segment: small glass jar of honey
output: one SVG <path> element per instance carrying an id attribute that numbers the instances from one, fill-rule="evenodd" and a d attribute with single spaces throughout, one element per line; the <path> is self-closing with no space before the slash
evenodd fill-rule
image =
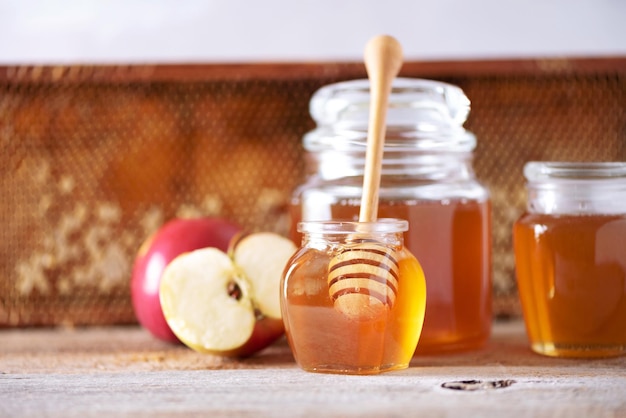
<path id="1" fill-rule="evenodd" d="M 517 281 L 526 327 L 532 350 L 543 355 L 559 357 L 602 357 L 626 354 L 626 163 L 528 162 L 524 168 L 528 193 L 527 210 L 514 225 L 513 234 Z"/>
<path id="2" fill-rule="evenodd" d="M 383 157 L 378 212 L 379 217 L 406 219 L 411 226 L 404 234 L 405 245 L 421 263 L 426 276 L 428 297 L 424 327 L 416 354 L 435 353 L 476 349 L 483 346 L 489 338 L 492 320 L 491 209 L 489 191 L 476 178 L 472 164 L 476 137 L 463 127 L 470 110 L 470 101 L 459 87 L 439 81 L 397 77 L 392 86 L 386 120 L 386 134 Z M 290 206 L 292 239 L 298 243 L 301 235 L 295 230 L 300 221 L 357 220 L 361 201 L 370 100 L 368 80 L 351 80 L 324 86 L 315 93 L 310 102 L 310 112 L 317 126 L 303 137 L 308 172 L 306 181 L 293 192 Z"/>
<path id="3" fill-rule="evenodd" d="M 302 222 L 297 227 L 303 238 L 301 247 L 288 262 L 281 285 L 281 306 L 286 335 L 296 361 L 301 368 L 309 372 L 351 374 L 373 374 L 407 368 L 417 346 L 422 328 L 426 301 L 426 284 L 420 262 L 404 247 L 403 234 L 409 226 L 405 220 L 383 219 L 373 223 L 328 221 Z"/>

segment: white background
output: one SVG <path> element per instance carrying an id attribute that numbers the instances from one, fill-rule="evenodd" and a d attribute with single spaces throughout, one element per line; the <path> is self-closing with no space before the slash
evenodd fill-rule
<path id="1" fill-rule="evenodd" d="M 0 64 L 34 63 L 243 62 L 360 60 L 364 44 L 373 35 L 384 33 L 394 35 L 403 44 L 406 60 L 475 59 L 526 57 L 626 56 L 626 0 L 297 0 L 0 0 Z"/>

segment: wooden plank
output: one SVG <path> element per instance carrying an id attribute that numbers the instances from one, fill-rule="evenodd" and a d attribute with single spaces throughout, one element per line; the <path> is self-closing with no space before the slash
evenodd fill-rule
<path id="1" fill-rule="evenodd" d="M 334 61 L 330 62 L 318 62 L 216 63 L 140 64 L 62 65 L 0 65 L 0 82 L 9 82 L 13 84 L 82 83 L 96 84 L 102 83 L 169 82 L 243 81 L 262 80 L 287 81 L 297 79 L 342 79 L 365 78 L 366 74 L 363 62 L 347 61 Z M 478 60 L 407 61 L 403 65 L 399 76 L 441 77 L 498 76 L 567 74 L 622 73 L 626 72 L 626 56 L 609 56 L 607 57 L 557 57 Z"/>
<path id="2" fill-rule="evenodd" d="M 569 368 L 555 369 L 549 377 L 491 365 L 480 372 L 451 368 L 446 371 L 414 368 L 407 371 L 372 377 L 325 375 L 313 375 L 295 369 L 281 370 L 271 369 L 204 371 L 163 371 L 150 373 L 128 372 L 72 375 L 62 374 L 40 374 L 4 375 L 0 377 L 1 404 L 0 411 L 1 416 L 41 417 L 106 416 L 190 416 L 233 417 L 262 416 L 292 417 L 321 416 L 327 417 L 436 416 L 448 417 L 463 416 L 550 417 L 555 416 L 579 417 L 624 416 L 626 409 L 624 398 L 624 378 L 613 376 L 578 376 Z M 484 379 L 498 379 L 516 374 L 516 382 L 507 388 L 464 392 L 442 388 L 440 383 L 460 378 L 458 374 Z"/>
<path id="3" fill-rule="evenodd" d="M 626 358 L 587 360 L 555 359 L 535 355 L 528 349 L 521 321 L 495 323 L 492 341 L 483 350 L 451 355 L 415 357 L 409 369 L 375 376 L 349 376 L 306 373 L 297 367 L 284 340 L 256 356 L 246 360 L 236 361 L 195 353 L 185 347 L 158 342 L 142 329 L 134 327 L 90 328 L 69 330 L 48 329 L 0 330 L 0 417 L 145 416 L 206 416 L 229 417 L 263 416 L 290 417 L 322 416 L 326 417 L 435 416 L 442 417 L 475 416 L 540 417 L 557 416 L 580 417 L 626 416 Z M 470 390 L 445 389 L 442 384 L 478 380 L 484 384 L 465 384 Z M 498 388 L 489 387 L 488 382 L 508 381 L 510 385 Z"/>

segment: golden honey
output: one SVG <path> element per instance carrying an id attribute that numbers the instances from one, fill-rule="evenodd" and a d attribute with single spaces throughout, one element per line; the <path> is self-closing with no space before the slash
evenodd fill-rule
<path id="1" fill-rule="evenodd" d="M 626 350 L 626 215 L 619 216 L 601 215 L 572 216 L 526 215 L 516 223 L 514 231 L 517 264 L 518 286 L 521 300 L 526 308 L 526 319 L 529 337 L 534 351 L 553 356 L 604 356 L 620 354 Z"/>
<path id="2" fill-rule="evenodd" d="M 472 165 L 476 137 L 463 127 L 469 112 L 469 100 L 459 87 L 431 80 L 399 78 L 394 81 L 387 111 L 385 143 L 382 164 L 378 216 L 382 217 L 406 219 L 411 227 L 404 234 L 405 246 L 418 259 L 424 270 L 427 284 L 428 300 L 422 333 L 416 354 L 437 353 L 476 349 L 483 346 L 489 339 L 492 321 L 491 208 L 489 191 L 476 178 Z M 369 102 L 369 85 L 367 80 L 352 80 L 326 86 L 317 91 L 311 99 L 310 109 L 317 126 L 303 137 L 303 144 L 306 151 L 308 178 L 293 192 L 290 206 L 292 237 L 297 243 L 300 238 L 295 226 L 301 221 L 358 220 L 362 189 Z"/>
<path id="3" fill-rule="evenodd" d="M 490 223 L 490 206 L 488 202 L 463 201 L 458 200 L 445 203 L 380 202 L 379 215 L 385 218 L 397 218 L 409 220 L 410 228 L 404 234 L 404 244 L 420 262 L 428 284 L 425 320 L 420 341 L 416 353 L 436 353 L 444 351 L 463 350 L 481 347 L 489 337 L 491 325 L 491 289 L 490 270 L 491 262 Z M 332 219 L 357 219 L 358 207 L 344 204 L 335 204 L 328 208 Z M 294 229 L 290 232 L 294 242 L 299 242 L 302 236 Z M 301 206 L 292 207 L 294 220 L 302 211 Z"/>
<path id="4" fill-rule="evenodd" d="M 368 313 L 361 315 L 348 314 L 337 307 L 328 280 L 331 261 L 343 252 L 354 235 L 356 225 L 364 225 L 359 223 L 307 222 L 300 224 L 304 230 L 303 245 L 288 264 L 282 283 L 281 305 L 287 338 L 298 365 L 306 371 L 325 373 L 372 374 L 407 368 L 417 346 L 423 324 L 426 296 L 424 274 L 418 261 L 403 245 L 401 231 L 371 234 L 367 239 L 382 242 L 397 262 L 398 273 L 393 303 L 381 306 L 377 298 L 372 298 L 371 305 L 364 301 L 362 308 Z M 365 295 L 364 289 L 352 289 Z M 405 227 L 406 222 L 398 222 Z M 387 223 L 385 229 L 393 225 Z"/>
<path id="5" fill-rule="evenodd" d="M 517 280 L 528 335 L 532 350 L 543 355 L 563 357 L 602 357 L 626 354 L 626 164 L 528 163 L 525 171 L 528 178 L 529 198 L 528 210 L 515 224 L 513 230 Z"/>

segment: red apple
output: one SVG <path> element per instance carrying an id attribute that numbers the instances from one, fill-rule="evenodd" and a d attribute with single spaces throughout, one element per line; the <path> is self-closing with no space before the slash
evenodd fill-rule
<path id="1" fill-rule="evenodd" d="M 241 232 L 242 228 L 234 223 L 222 218 L 204 217 L 205 218 L 174 219 L 165 224 L 143 243 L 136 256 L 132 273 L 131 284 L 131 296 L 133 306 L 138 322 L 156 337 L 164 341 L 175 342 L 179 341 L 168 325 L 163 314 L 159 297 L 159 289 L 163 272 L 167 265 L 179 255 L 202 248 L 213 247 L 227 252 L 232 239 Z"/>
<path id="2" fill-rule="evenodd" d="M 280 308 L 280 281 L 288 260 L 297 249 L 292 241 L 274 233 L 260 232 L 235 240 L 227 253 L 214 248 L 204 248 L 180 255 L 169 264 L 163 273 L 160 290 L 161 305 L 166 319 L 171 329 L 183 343 L 196 351 L 234 357 L 247 357 L 267 347 L 285 333 Z"/>

